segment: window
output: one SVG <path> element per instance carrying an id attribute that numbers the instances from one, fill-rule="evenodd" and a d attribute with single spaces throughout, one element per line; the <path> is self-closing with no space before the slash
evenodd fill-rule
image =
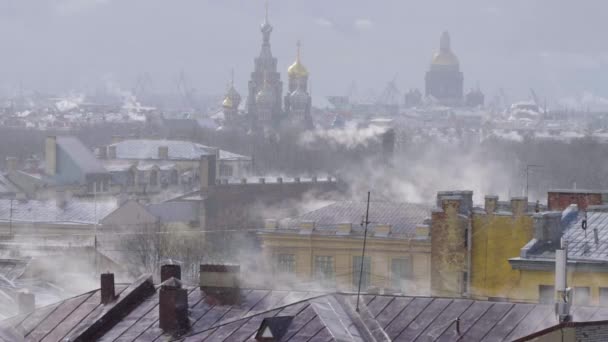
<path id="1" fill-rule="evenodd" d="M 608 288 L 599 287 L 599 305 L 602 306 L 608 306 Z"/>
<path id="2" fill-rule="evenodd" d="M 363 262 L 363 271 L 361 281 L 361 291 L 367 290 L 370 286 L 371 266 L 371 257 L 366 256 Z M 360 276 L 361 272 L 362 258 L 361 256 L 354 256 L 353 259 L 353 278 L 352 276 L 353 282 L 354 290 L 358 289 Z"/>
<path id="3" fill-rule="evenodd" d="M 287 273 L 294 274 L 295 272 L 295 255 L 293 254 L 277 254 L 276 257 L 276 271 L 282 273 Z"/>
<path id="4" fill-rule="evenodd" d="M 155 170 L 151 170 L 150 173 L 150 185 L 154 186 L 158 185 L 158 172 Z"/>
<path id="5" fill-rule="evenodd" d="M 314 275 L 314 280 L 333 282 L 335 277 L 334 266 L 334 261 L 332 256 L 315 256 Z"/>
<path id="6" fill-rule="evenodd" d="M 407 258 L 396 258 L 391 260 L 391 287 L 394 289 L 403 289 L 405 281 L 412 278 L 412 269 L 411 260 Z"/>
<path id="7" fill-rule="evenodd" d="M 233 176 L 233 168 L 231 165 L 221 164 L 219 168 L 220 176 L 229 177 Z"/>
<path id="8" fill-rule="evenodd" d="M 574 287 L 573 300 L 574 305 L 589 305 L 590 303 L 590 288 L 588 287 Z"/>
<path id="9" fill-rule="evenodd" d="M 554 290 L 554 286 L 544 285 L 539 285 L 539 303 L 542 304 L 553 304 L 554 302 L 555 294 Z"/>
<path id="10" fill-rule="evenodd" d="M 170 181 L 168 182 L 173 185 L 178 184 L 178 171 L 176 170 L 171 170 L 170 177 Z"/>

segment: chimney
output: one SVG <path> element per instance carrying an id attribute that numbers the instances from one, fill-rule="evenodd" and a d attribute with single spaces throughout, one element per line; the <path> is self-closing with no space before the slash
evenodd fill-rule
<path id="1" fill-rule="evenodd" d="M 352 230 L 352 223 L 346 222 L 347 223 L 342 223 L 338 224 L 336 235 L 350 235 Z"/>
<path id="2" fill-rule="evenodd" d="M 200 181 L 200 188 L 205 189 L 212 186 L 216 184 L 216 157 L 213 153 L 208 155 L 202 155 L 200 161 L 199 171 Z"/>
<path id="3" fill-rule="evenodd" d="M 45 149 L 45 159 L 46 167 L 45 171 L 47 175 L 51 176 L 55 176 L 57 171 L 56 166 L 57 153 L 56 149 L 57 139 L 55 136 L 49 136 L 46 138 Z"/>
<path id="4" fill-rule="evenodd" d="M 383 158 L 385 162 L 389 162 L 392 158 L 394 152 L 395 142 L 395 131 L 391 128 L 387 130 L 382 134 L 382 152 Z"/>
<path id="5" fill-rule="evenodd" d="M 487 214 L 491 214 L 497 211 L 499 197 L 494 195 L 486 195 L 485 198 L 484 207 Z"/>
<path id="6" fill-rule="evenodd" d="M 159 328 L 168 333 L 176 335 L 180 335 L 189 329 L 190 323 L 188 316 L 188 295 L 187 290 L 183 288 L 180 280 L 176 278 L 172 277 L 165 281 L 160 285 L 159 296 Z"/>
<path id="7" fill-rule="evenodd" d="M 35 295 L 26 291 L 21 291 L 17 293 L 17 300 L 18 312 L 20 315 L 25 314 L 32 313 L 35 309 Z"/>
<path id="8" fill-rule="evenodd" d="M 315 221 L 301 221 L 300 224 L 300 234 L 310 234 L 314 231 L 315 227 Z"/>
<path id="9" fill-rule="evenodd" d="M 436 202 L 437 207 L 442 208 L 443 206 L 443 199 L 447 198 L 451 199 L 460 198 L 459 213 L 465 215 L 469 215 L 471 211 L 473 206 L 473 202 L 472 198 L 473 196 L 473 192 L 468 190 L 458 190 L 454 191 L 441 191 L 437 193 L 437 197 Z"/>
<path id="10" fill-rule="evenodd" d="M 116 145 L 111 145 L 107 147 L 108 151 L 107 150 L 108 158 L 111 159 L 116 159 L 117 157 L 116 149 L 117 151 Z"/>
<path id="11" fill-rule="evenodd" d="M 259 183 L 261 184 L 265 184 L 265 179 L 266 178 L 262 177 L 260 178 L 259 179 Z"/>
<path id="12" fill-rule="evenodd" d="M 580 210 L 586 210 L 589 205 L 601 205 L 603 202 L 601 191 L 577 190 L 550 190 L 548 193 L 548 206 L 549 210 L 563 210 L 571 204 L 577 204 Z"/>
<path id="13" fill-rule="evenodd" d="M 240 303 L 240 295 L 239 279 L 240 265 L 227 265 L 201 264 L 199 273 L 200 279 L 200 289 L 206 293 L 206 301 L 218 305 L 234 305 Z"/>
<path id="14" fill-rule="evenodd" d="M 105 146 L 100 146 L 98 149 L 98 158 L 101 159 L 107 159 L 107 147 Z"/>
<path id="15" fill-rule="evenodd" d="M 241 180 L 241 184 L 247 184 L 247 178 L 242 178 Z"/>
<path id="16" fill-rule="evenodd" d="M 416 226 L 416 231 L 415 235 L 416 239 L 428 239 L 430 234 L 430 229 L 429 225 L 424 224 L 420 224 Z"/>
<path id="17" fill-rule="evenodd" d="M 511 200 L 511 207 L 512 215 L 516 217 L 518 217 L 526 215 L 528 211 L 528 198 L 526 197 L 512 197 Z"/>
<path id="18" fill-rule="evenodd" d="M 169 147 L 167 146 L 159 146 L 158 149 L 158 159 L 165 160 L 167 160 L 169 157 Z"/>
<path id="19" fill-rule="evenodd" d="M 111 139 L 111 143 L 114 144 L 118 143 L 124 140 L 124 137 L 123 137 L 119 135 L 113 135 Z"/>
<path id="20" fill-rule="evenodd" d="M 113 302 L 116 298 L 115 291 L 114 273 L 102 273 L 100 276 L 100 280 L 101 286 L 100 290 L 101 296 L 101 304 L 106 305 Z"/>
<path id="21" fill-rule="evenodd" d="M 300 181 L 300 177 L 294 177 L 294 182 L 296 183 L 300 183 L 301 179 Z"/>
<path id="22" fill-rule="evenodd" d="M 65 190 L 56 190 L 55 196 L 55 200 L 57 207 L 63 209 L 66 207 L 67 203 L 67 195 Z"/>
<path id="23" fill-rule="evenodd" d="M 388 237 L 391 231 L 391 225 L 389 224 L 379 224 L 374 227 L 374 236 L 377 237 Z"/>
<path id="24" fill-rule="evenodd" d="M 282 184 L 283 182 L 283 178 L 281 177 L 277 177 L 277 182 L 278 184 Z"/>
<path id="25" fill-rule="evenodd" d="M 273 230 L 277 229 L 278 225 L 278 221 L 275 219 L 266 219 L 264 222 L 264 228 L 267 230 Z"/>
<path id="26" fill-rule="evenodd" d="M 175 278 L 179 280 L 181 280 L 181 269 L 180 265 L 176 264 L 166 264 L 161 266 L 160 277 L 161 275 L 161 283 L 163 283 L 167 280 L 171 278 Z"/>
<path id="27" fill-rule="evenodd" d="M 555 211 L 553 212 L 548 212 L 536 213 L 533 215 L 534 223 L 534 227 L 535 231 L 534 236 L 538 241 L 543 241 L 552 243 L 555 247 L 559 246 L 560 240 L 562 236 L 562 226 L 561 228 L 562 213 Z"/>
<path id="28" fill-rule="evenodd" d="M 15 157 L 10 157 L 10 156 L 6 158 L 6 165 L 8 173 L 12 173 L 16 171 L 17 171 L 17 167 L 18 159 Z"/>
<path id="29" fill-rule="evenodd" d="M 570 311 L 571 299 L 570 301 L 571 291 L 567 286 L 567 247 L 562 245 L 562 248 L 555 250 L 555 312 L 559 319 L 560 323 L 571 321 Z"/>
<path id="30" fill-rule="evenodd" d="M 314 183 L 318 182 L 317 181 L 317 176 L 312 176 L 311 181 Z"/>

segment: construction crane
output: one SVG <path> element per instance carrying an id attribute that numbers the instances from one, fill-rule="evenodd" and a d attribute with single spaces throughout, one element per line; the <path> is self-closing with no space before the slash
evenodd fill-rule
<path id="1" fill-rule="evenodd" d="M 187 81 L 186 76 L 183 70 L 181 70 L 176 83 L 178 93 L 182 98 L 184 102 L 185 106 L 189 107 L 194 110 L 198 110 L 198 105 L 195 99 L 194 92 L 195 94 L 195 89 L 190 87 Z"/>
<path id="2" fill-rule="evenodd" d="M 376 104 L 381 105 L 394 105 L 399 104 L 400 92 L 396 85 L 397 74 L 396 73 L 391 81 L 389 81 L 382 93 L 378 96 L 376 100 Z"/>
<path id="3" fill-rule="evenodd" d="M 534 89 L 530 88 L 530 93 L 532 98 L 534 102 L 538 108 L 541 108 L 541 105 L 535 92 Z"/>
<path id="4" fill-rule="evenodd" d="M 133 89 L 133 92 L 138 99 L 142 99 L 146 97 L 146 96 L 150 94 L 152 82 L 150 75 L 148 72 L 143 72 L 138 75 L 136 81 L 135 85 Z"/>

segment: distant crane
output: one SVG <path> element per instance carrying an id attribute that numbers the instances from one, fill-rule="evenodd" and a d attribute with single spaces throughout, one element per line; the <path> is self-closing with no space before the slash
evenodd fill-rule
<path id="1" fill-rule="evenodd" d="M 186 76 L 184 70 L 180 71 L 176 85 L 178 93 L 182 98 L 184 102 L 185 106 L 190 107 L 191 109 L 198 110 L 198 105 L 195 99 L 195 89 L 190 87 L 187 81 Z"/>
<path id="2" fill-rule="evenodd" d="M 134 95 L 139 99 L 145 98 L 146 96 L 150 94 L 152 86 L 152 82 L 150 74 L 147 72 L 143 72 L 138 75 L 136 81 L 133 91 Z"/>
<path id="3" fill-rule="evenodd" d="M 390 82 L 389 81 L 382 93 L 378 97 L 375 104 L 382 105 L 395 105 L 399 103 L 400 93 L 399 89 L 396 85 L 397 73 Z"/>

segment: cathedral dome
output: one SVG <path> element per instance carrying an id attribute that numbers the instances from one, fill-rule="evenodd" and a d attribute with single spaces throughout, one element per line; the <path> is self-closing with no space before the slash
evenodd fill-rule
<path id="1" fill-rule="evenodd" d="M 308 72 L 305 66 L 297 59 L 288 69 L 288 75 L 290 76 L 299 78 L 300 77 L 306 77 L 308 76 Z"/>
<path id="2" fill-rule="evenodd" d="M 432 60 L 432 65 L 452 66 L 456 66 L 459 65 L 459 61 L 457 57 L 450 51 L 446 52 L 441 51 L 436 53 L 435 53 Z"/>
<path id="3" fill-rule="evenodd" d="M 222 104 L 223 107 L 226 108 L 233 108 L 234 104 L 230 96 L 226 96 L 223 101 Z"/>
<path id="4" fill-rule="evenodd" d="M 297 45 L 297 50 L 296 59 L 294 63 L 288 68 L 288 75 L 291 77 L 299 78 L 308 76 L 308 72 L 305 66 L 301 63 L 300 56 L 300 43 L 298 40 Z"/>
<path id="5" fill-rule="evenodd" d="M 446 31 L 444 31 L 441 36 L 440 41 L 440 48 L 438 52 L 434 54 L 431 64 L 435 66 L 458 66 L 459 64 L 458 58 L 456 56 L 451 50 L 449 33 Z"/>

